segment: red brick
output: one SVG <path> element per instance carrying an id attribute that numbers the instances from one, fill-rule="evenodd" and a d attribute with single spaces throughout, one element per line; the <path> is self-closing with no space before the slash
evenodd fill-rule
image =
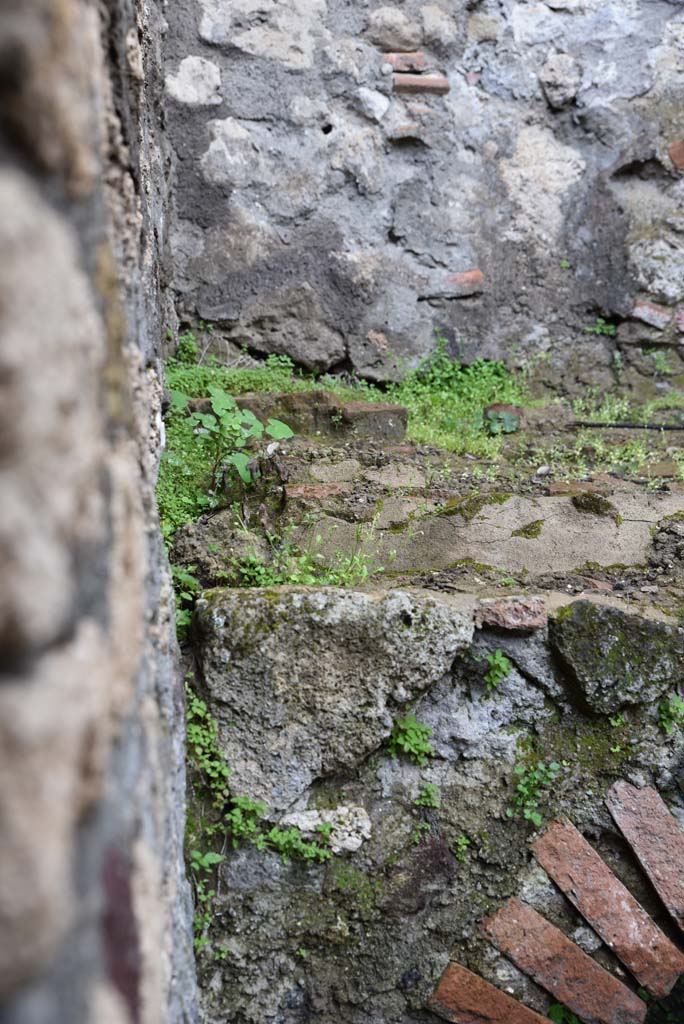
<path id="1" fill-rule="evenodd" d="M 393 77 L 395 91 L 415 93 L 429 93 L 444 94 L 450 92 L 450 83 L 445 77 L 438 75 L 422 75 L 399 73 L 395 73 Z"/>
<path id="2" fill-rule="evenodd" d="M 671 144 L 668 149 L 668 153 L 672 162 L 677 170 L 684 170 L 684 140 L 678 140 Z"/>
<path id="3" fill-rule="evenodd" d="M 585 954 L 561 932 L 530 907 L 513 898 L 495 914 L 484 921 L 481 927 L 497 948 L 540 985 L 548 990 L 556 999 L 588 1024 L 642 1024 L 648 1008 L 634 993 Z"/>
<path id="4" fill-rule="evenodd" d="M 624 781 L 618 781 L 608 792 L 606 803 L 613 818 L 633 850 L 668 910 L 680 927 L 684 931 L 684 835 L 655 789 L 648 787 L 639 789 Z"/>
<path id="5" fill-rule="evenodd" d="M 527 1024 L 548 1024 L 547 1020 L 521 1004 L 457 963 L 451 963 L 447 968 L 434 994 L 428 1004 L 429 1009 L 453 1024 Z"/>
<path id="6" fill-rule="evenodd" d="M 506 630 L 532 630 L 542 628 L 547 624 L 548 616 L 544 599 L 538 596 L 526 597 L 511 596 L 507 597 L 481 600 L 475 614 L 475 621 L 477 626 L 491 626 Z"/>
<path id="7" fill-rule="evenodd" d="M 455 288 L 463 289 L 464 294 L 473 294 L 476 292 L 480 292 L 484 289 L 485 276 L 482 270 L 478 268 L 473 269 L 449 275 L 448 280 L 449 285 Z"/>
<path id="8" fill-rule="evenodd" d="M 394 53 L 386 53 L 383 59 L 392 66 L 395 72 L 403 73 L 410 72 L 420 73 L 426 70 L 428 66 L 428 60 L 424 52 L 418 52 Z"/>
<path id="9" fill-rule="evenodd" d="M 544 836 L 534 844 L 533 851 L 537 860 L 606 944 L 618 957 L 642 986 L 657 998 L 667 996 L 684 970 L 684 957 L 660 930 L 621 882 L 614 875 L 595 851 L 571 823 L 565 821 L 552 823 Z"/>
<path id="10" fill-rule="evenodd" d="M 642 322 L 659 330 L 663 330 L 668 326 L 672 319 L 673 314 L 671 310 L 665 307 L 643 300 L 639 300 L 635 304 L 632 311 L 632 317 Z"/>

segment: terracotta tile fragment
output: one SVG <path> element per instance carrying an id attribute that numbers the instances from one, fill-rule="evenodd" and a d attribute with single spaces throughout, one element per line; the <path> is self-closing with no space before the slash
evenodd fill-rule
<path id="1" fill-rule="evenodd" d="M 537 860 L 586 920 L 644 988 L 657 998 L 667 996 L 684 970 L 684 957 L 660 930 L 626 888 L 615 876 L 592 847 L 569 821 L 551 823 L 545 835 L 534 844 L 533 851 Z"/>
<path id="2" fill-rule="evenodd" d="M 444 76 L 438 75 L 428 75 L 416 74 L 394 73 L 394 87 L 396 91 L 416 93 L 429 93 L 444 94 L 450 92 L 450 83 Z"/>
<path id="3" fill-rule="evenodd" d="M 410 72 L 420 73 L 426 70 L 428 66 L 428 60 L 426 54 L 417 50 L 416 52 L 388 53 L 384 54 L 383 59 L 392 66 L 395 72 L 405 73 Z"/>
<path id="4" fill-rule="evenodd" d="M 680 927 L 684 931 L 684 835 L 656 790 L 650 787 L 639 789 L 624 781 L 618 781 L 608 792 L 606 803 L 613 818 L 636 855 L 668 910 Z"/>
<path id="5" fill-rule="evenodd" d="M 457 963 L 450 963 L 441 979 L 437 989 L 428 1004 L 429 1009 L 453 1024 L 527 1024 L 549 1024 L 545 1019 Z"/>
<path id="6" fill-rule="evenodd" d="M 676 169 L 680 170 L 684 169 L 684 140 L 679 140 L 674 142 L 669 146 L 668 153 L 672 162 Z"/>
<path id="7" fill-rule="evenodd" d="M 485 920 L 481 926 L 483 931 L 497 947 L 536 982 L 553 994 L 556 999 L 588 1024 L 642 1024 L 648 1008 L 634 993 L 583 952 L 560 931 L 530 907 L 514 898 L 495 914 Z"/>

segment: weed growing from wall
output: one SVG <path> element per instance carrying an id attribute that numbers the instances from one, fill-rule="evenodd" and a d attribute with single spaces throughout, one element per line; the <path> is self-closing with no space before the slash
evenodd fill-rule
<path id="1" fill-rule="evenodd" d="M 513 807 L 507 810 L 507 816 L 511 818 L 521 816 L 537 827 L 542 826 L 543 818 L 539 810 L 546 791 L 550 789 L 561 774 L 564 766 L 556 762 L 545 763 L 540 761 L 528 766 L 519 764 L 514 767 L 515 784 L 514 788 Z"/>
<path id="2" fill-rule="evenodd" d="M 286 864 L 294 859 L 310 864 L 322 864 L 331 858 L 330 841 L 331 825 L 325 823 L 317 829 L 318 837 L 315 841 L 306 839 L 296 827 L 281 828 L 269 822 L 267 805 L 245 796 L 231 794 L 229 786 L 230 770 L 218 742 L 218 727 L 205 702 L 196 695 L 191 686 L 191 675 L 186 682 L 186 714 L 188 763 L 193 799 L 186 835 L 189 869 L 194 888 L 196 910 L 194 924 L 196 952 L 202 952 L 210 943 L 209 934 L 216 891 L 211 881 L 217 869 L 225 859 L 225 846 L 235 849 L 246 842 L 261 851 L 275 851 Z"/>

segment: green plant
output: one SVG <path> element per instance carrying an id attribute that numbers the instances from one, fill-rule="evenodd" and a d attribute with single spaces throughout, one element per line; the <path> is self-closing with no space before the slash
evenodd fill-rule
<path id="1" fill-rule="evenodd" d="M 581 1024 L 577 1016 L 561 1004 L 556 1003 L 549 1007 L 548 1014 L 548 1018 L 556 1024 Z"/>
<path id="2" fill-rule="evenodd" d="M 434 749 L 429 741 L 432 732 L 431 728 L 417 721 L 414 715 L 410 714 L 396 721 L 388 743 L 389 754 L 393 757 L 397 757 L 399 750 L 405 754 L 418 765 L 425 765 L 428 757 L 434 755 Z"/>
<path id="3" fill-rule="evenodd" d="M 615 336 L 617 332 L 617 326 L 610 324 L 603 318 L 597 317 L 594 325 L 584 328 L 584 332 L 597 335 Z"/>
<path id="4" fill-rule="evenodd" d="M 199 581 L 193 574 L 196 566 L 192 565 L 185 567 L 178 565 L 171 565 L 172 579 L 175 593 L 176 613 L 176 627 L 179 641 L 185 637 L 192 618 L 192 610 L 196 596 L 200 589 Z"/>
<path id="5" fill-rule="evenodd" d="M 222 807 L 228 798 L 228 780 L 230 776 L 230 769 L 218 745 L 218 725 L 208 710 L 206 703 L 196 696 L 186 679 L 186 731 L 188 755 L 202 785 L 208 793 L 211 805 L 216 808 Z"/>
<path id="6" fill-rule="evenodd" d="M 659 706 L 659 726 L 668 736 L 672 734 L 675 728 L 684 724 L 684 699 L 675 694 L 661 702 Z"/>
<path id="7" fill-rule="evenodd" d="M 484 678 L 486 685 L 486 693 L 489 695 L 511 672 L 513 665 L 509 658 L 498 648 L 493 652 L 485 655 L 485 659 L 490 667 Z"/>
<path id="8" fill-rule="evenodd" d="M 439 790 L 438 786 L 427 781 L 423 786 L 418 797 L 414 802 L 416 806 L 436 809 L 440 808 Z"/>
<path id="9" fill-rule="evenodd" d="M 672 376 L 674 372 L 669 362 L 668 354 L 659 349 L 652 349 L 647 351 L 652 360 L 656 374 L 660 376 Z"/>
<path id="10" fill-rule="evenodd" d="M 500 409 L 486 409 L 484 413 L 484 425 L 490 435 L 495 436 L 502 434 L 509 434 L 514 433 L 519 430 L 520 424 L 520 415 L 511 408 L 504 408 Z"/>
<path id="11" fill-rule="evenodd" d="M 561 259 L 559 263 L 560 268 L 566 270 L 571 269 L 572 265 L 568 259 Z"/>
<path id="12" fill-rule="evenodd" d="M 245 796 L 231 795 L 228 788 L 230 769 L 218 745 L 218 725 L 205 704 L 192 690 L 189 675 L 186 679 L 186 720 L 188 760 L 194 795 L 193 803 L 201 810 L 198 817 L 188 822 L 188 857 L 195 893 L 195 948 L 199 954 L 209 942 L 207 935 L 212 921 L 212 907 L 216 892 L 208 885 L 206 876 L 224 861 L 224 855 L 206 848 L 218 840 L 222 846 L 227 842 L 234 850 L 242 843 L 249 843 L 259 850 L 272 850 L 278 853 L 286 864 L 295 858 L 307 863 L 325 863 L 332 855 L 329 845 L 332 825 L 328 823 L 318 826 L 318 841 L 305 839 L 299 829 L 292 827 L 283 829 L 267 822 L 268 809 L 265 804 Z"/>
<path id="13" fill-rule="evenodd" d="M 465 835 L 461 835 L 456 838 L 453 850 L 456 860 L 462 863 L 466 862 L 471 842 L 469 838 Z"/>
<path id="14" fill-rule="evenodd" d="M 249 465 L 252 457 L 244 450 L 250 441 L 261 439 L 264 434 L 275 440 L 287 439 L 294 435 L 290 427 L 278 420 L 269 419 L 265 425 L 249 410 L 240 408 L 233 397 L 220 388 L 209 386 L 211 413 L 196 412 L 191 413 L 190 420 L 195 425 L 198 441 L 206 449 L 211 467 L 211 476 L 215 486 L 219 485 L 221 472 L 226 464 L 232 465 L 246 484 L 253 480 Z"/>
<path id="15" fill-rule="evenodd" d="M 431 831 L 431 824 L 425 821 L 421 821 L 416 824 L 412 830 L 409 837 L 410 840 L 413 845 L 419 845 L 425 835 Z"/>
<path id="16" fill-rule="evenodd" d="M 520 815 L 526 820 L 538 827 L 542 825 L 542 816 L 538 811 L 544 791 L 550 788 L 563 771 L 563 766 L 557 762 L 552 762 L 547 765 L 543 761 L 530 765 L 517 764 L 514 768 L 515 783 L 513 801 L 513 807 L 506 811 L 508 817 L 516 817 Z"/>
<path id="17" fill-rule="evenodd" d="M 201 853 L 203 852 L 195 850 L 191 852 L 191 870 L 198 872 L 209 872 L 217 865 L 221 863 L 225 860 L 224 856 L 213 852 Z"/>
<path id="18" fill-rule="evenodd" d="M 181 363 L 189 365 L 193 365 L 197 363 L 199 356 L 199 348 L 194 333 L 190 329 L 179 336 L 176 352 L 176 359 Z"/>
<path id="19" fill-rule="evenodd" d="M 438 333 L 436 349 L 416 369 L 409 372 L 400 383 L 390 385 L 387 394 L 390 399 L 406 406 L 409 413 L 409 434 L 413 439 L 459 453 L 466 452 L 478 455 L 495 456 L 501 447 L 503 430 L 492 436 L 483 431 L 484 420 L 482 409 L 494 403 L 520 404 L 526 397 L 526 389 L 522 379 L 513 377 L 506 369 L 503 363 L 478 360 L 465 367 L 447 353 L 447 340 Z"/>

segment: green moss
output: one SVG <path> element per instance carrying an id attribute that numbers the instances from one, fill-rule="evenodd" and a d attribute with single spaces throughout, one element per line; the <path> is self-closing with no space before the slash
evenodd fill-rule
<path id="1" fill-rule="evenodd" d="M 444 508 L 440 509 L 437 515 L 449 517 L 458 514 L 468 522 L 472 521 L 487 505 L 504 505 L 511 497 L 511 493 L 494 493 L 488 494 L 474 494 L 469 496 L 453 498 L 446 502 Z"/>
<path id="2" fill-rule="evenodd" d="M 527 539 L 535 539 L 540 536 L 544 523 L 544 519 L 535 520 L 512 532 L 511 537 L 519 537 Z"/>
<path id="3" fill-rule="evenodd" d="M 366 874 L 348 863 L 340 860 L 332 862 L 329 871 L 326 876 L 326 887 L 333 896 L 337 894 L 343 896 L 343 902 L 347 910 L 354 909 L 363 920 L 368 920 L 377 914 L 377 904 L 382 895 L 383 885 L 379 880 L 371 878 Z"/>
<path id="4" fill-rule="evenodd" d="M 614 505 L 604 497 L 595 493 L 588 492 L 573 496 L 572 501 L 573 506 L 580 512 L 606 517 L 612 517 L 618 524 L 623 520 Z"/>

